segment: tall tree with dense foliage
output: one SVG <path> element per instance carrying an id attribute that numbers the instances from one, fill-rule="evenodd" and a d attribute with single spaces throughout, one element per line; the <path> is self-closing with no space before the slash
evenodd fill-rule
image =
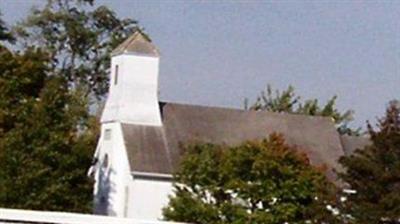
<path id="1" fill-rule="evenodd" d="M 57 71 L 59 76 L 65 77 L 71 89 L 77 87 L 84 89 L 86 94 L 100 98 L 108 91 L 108 78 L 110 63 L 110 52 L 138 27 L 136 21 L 129 19 L 119 19 L 114 12 L 105 6 L 95 7 L 93 0 L 48 0 L 47 4 L 41 9 L 33 9 L 27 19 L 15 27 L 18 39 L 18 41 L 30 46 L 32 45 L 41 47 L 49 53 L 52 69 Z"/>
<path id="2" fill-rule="evenodd" d="M 356 193 L 349 195 L 344 210 L 354 218 L 355 223 L 384 223 L 391 224 L 400 223 L 400 105 L 398 101 L 392 101 L 386 111 L 386 116 L 378 121 L 378 130 L 374 130 L 372 126 L 368 123 L 368 128 L 371 141 L 371 145 L 357 151 L 348 157 L 341 158 L 340 162 L 347 171 L 340 174 L 340 176 Z"/>
<path id="3" fill-rule="evenodd" d="M 165 219 L 192 223 L 214 224 L 235 223 L 266 223 L 271 224 L 294 223 L 338 223 L 338 217 L 325 207 L 334 200 L 335 186 L 329 182 L 321 171 L 311 166 L 306 156 L 298 154 L 295 149 L 288 146 L 280 135 L 273 134 L 268 138 L 259 142 L 247 142 L 235 147 L 230 147 L 223 145 L 213 145 L 209 144 L 195 145 L 186 148 L 186 154 L 181 164 L 180 168 L 174 176 L 175 180 L 175 196 L 171 197 L 169 204 L 164 210 Z"/>
<path id="4" fill-rule="evenodd" d="M 89 125 L 86 102 L 82 99 L 79 92 L 68 91 L 68 86 L 65 79 L 51 75 L 50 62 L 47 54 L 39 50 L 31 48 L 20 54 L 11 52 L 3 47 L 0 52 L 0 192 L 0 207 L 5 207 L 46 210 L 56 210 L 82 212 L 91 212 L 92 185 L 86 176 L 86 171 L 91 158 L 96 139 L 95 133 L 88 129 Z"/>
<path id="5" fill-rule="evenodd" d="M 290 86 L 285 90 L 281 92 L 279 90 L 273 91 L 272 87 L 268 84 L 266 91 L 261 92 L 260 96 L 257 99 L 253 104 L 249 106 L 247 100 L 245 105 L 246 109 L 255 110 L 264 110 L 274 112 L 284 112 L 298 114 L 302 114 L 314 116 L 320 116 L 331 117 L 337 126 L 339 133 L 343 134 L 356 135 L 360 135 L 360 129 L 353 129 L 348 126 L 353 119 L 354 112 L 352 110 L 348 110 L 342 113 L 336 107 L 336 102 L 337 96 L 333 96 L 325 105 L 321 106 L 317 99 L 311 99 L 301 102 L 301 97 L 295 94 L 294 87 Z"/>

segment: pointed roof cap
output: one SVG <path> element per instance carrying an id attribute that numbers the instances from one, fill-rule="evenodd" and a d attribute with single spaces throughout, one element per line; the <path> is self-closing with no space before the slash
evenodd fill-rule
<path id="1" fill-rule="evenodd" d="M 155 57 L 159 57 L 159 52 L 148 36 L 138 29 L 128 38 L 117 47 L 111 52 L 111 55 L 114 56 L 126 53 L 130 53 L 139 55 Z"/>

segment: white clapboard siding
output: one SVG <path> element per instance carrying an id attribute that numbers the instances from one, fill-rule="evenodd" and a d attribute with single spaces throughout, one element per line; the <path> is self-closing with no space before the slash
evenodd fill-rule
<path id="1" fill-rule="evenodd" d="M 0 208 L 0 223 L 43 223 L 66 224 L 180 224 L 176 222 L 158 221 L 150 221 L 127 218 L 119 218 L 115 217 L 103 216 L 84 214 L 74 213 L 60 212 L 38 211 L 27 210 L 11 209 Z"/>

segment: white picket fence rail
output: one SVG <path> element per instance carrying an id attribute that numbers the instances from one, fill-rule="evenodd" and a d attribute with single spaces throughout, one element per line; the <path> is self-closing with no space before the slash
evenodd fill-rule
<path id="1" fill-rule="evenodd" d="M 12 209 L 0 208 L 0 223 L 43 223 L 66 224 L 180 224 L 176 222 L 158 221 L 142 220 L 127 218 L 121 218 L 105 216 L 94 215 L 73 213 L 61 212 L 38 211 L 26 210 Z"/>

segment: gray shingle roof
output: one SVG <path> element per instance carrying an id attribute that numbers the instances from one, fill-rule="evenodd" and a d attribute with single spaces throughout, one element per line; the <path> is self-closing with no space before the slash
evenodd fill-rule
<path id="1" fill-rule="evenodd" d="M 345 155 L 349 155 L 353 153 L 358 149 L 363 149 L 363 148 L 371 143 L 369 138 L 365 137 L 361 137 L 342 135 L 344 136 L 341 136 L 340 135 L 343 148 Z"/>
<path id="2" fill-rule="evenodd" d="M 163 127 L 146 126 L 127 124 L 122 125 L 124 138 L 128 153 L 130 165 L 133 172 L 144 172 L 164 174 L 171 174 L 179 163 L 182 153 L 180 144 L 205 143 L 236 145 L 248 140 L 260 140 L 275 132 L 283 134 L 286 141 L 308 155 L 312 164 L 319 166 L 324 165 L 328 167 L 327 174 L 331 179 L 335 177 L 332 168 L 341 169 L 337 164 L 337 159 L 344 154 L 341 144 L 341 140 L 331 119 L 322 117 L 298 115 L 260 111 L 248 111 L 242 110 L 168 103 L 160 103 L 163 123 Z"/>

